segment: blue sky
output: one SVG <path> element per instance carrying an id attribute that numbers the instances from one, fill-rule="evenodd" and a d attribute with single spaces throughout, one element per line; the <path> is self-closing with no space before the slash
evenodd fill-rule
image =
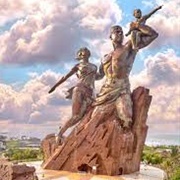
<path id="1" fill-rule="evenodd" d="M 57 130 L 58 124 L 62 124 L 69 118 L 70 106 L 71 102 L 64 100 L 64 92 L 76 81 L 74 76 L 68 81 L 52 95 L 47 94 L 49 89 L 63 74 L 67 73 L 76 62 L 74 58 L 76 52 L 79 47 L 86 46 L 90 49 L 92 54 L 91 61 L 99 66 L 100 58 L 112 48 L 109 38 L 109 28 L 115 24 L 120 24 L 123 28 L 124 32 L 127 32 L 129 24 L 134 19 L 132 13 L 134 9 L 140 8 L 144 14 L 148 13 L 160 4 L 164 7 L 151 17 L 146 23 L 152 27 L 159 33 L 159 37 L 148 47 L 138 52 L 130 78 L 133 89 L 138 86 L 144 86 L 150 89 L 153 96 L 153 100 L 149 114 L 149 133 L 177 133 L 179 126 L 178 120 L 179 116 L 179 103 L 178 97 L 180 93 L 179 86 L 179 69 L 180 51 L 178 50 L 180 37 L 179 10 L 180 4 L 175 0 L 156 0 L 152 1 L 140 0 L 133 1 L 123 0 L 107 0 L 105 4 L 103 0 L 70 0 L 65 2 L 61 0 L 39 0 L 38 2 L 34 0 L 18 0 L 15 2 L 8 0 L 0 0 L 0 43 L 1 47 L 0 54 L 0 132 L 8 132 L 14 134 L 18 132 L 42 136 L 47 133 Z M 42 132 L 33 132 L 34 127 L 38 127 Z M 97 87 L 101 86 L 100 82 L 97 82 Z M 125 37 L 125 41 L 129 40 Z"/>

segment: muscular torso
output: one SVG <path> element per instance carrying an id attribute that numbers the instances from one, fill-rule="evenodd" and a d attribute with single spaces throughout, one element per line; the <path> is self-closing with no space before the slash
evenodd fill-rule
<path id="1" fill-rule="evenodd" d="M 105 74 L 107 78 L 114 78 L 123 79 L 129 76 L 130 71 L 131 71 L 134 60 L 135 54 L 137 54 L 133 51 L 130 51 L 129 47 L 125 46 L 120 47 L 122 48 L 118 48 L 106 56 L 103 62 L 103 69 Z"/>

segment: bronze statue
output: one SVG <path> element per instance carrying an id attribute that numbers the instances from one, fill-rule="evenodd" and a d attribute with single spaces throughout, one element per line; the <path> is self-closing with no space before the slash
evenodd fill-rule
<path id="1" fill-rule="evenodd" d="M 105 56 L 100 67 L 100 71 L 98 77 L 100 79 L 105 76 L 106 78 L 105 82 L 102 87 L 93 104 L 95 106 L 115 101 L 117 112 L 118 118 L 123 121 L 123 127 L 126 129 L 130 128 L 132 123 L 132 103 L 131 96 L 129 79 L 129 75 L 133 65 L 137 52 L 133 47 L 132 41 L 130 40 L 124 45 L 122 44 L 124 35 L 123 36 L 123 31 L 120 26 L 116 25 L 111 28 L 110 36 L 114 49 L 114 50 Z M 145 47 L 151 43 L 155 39 L 158 37 L 158 33 L 150 27 L 148 36 L 142 36 L 139 43 L 138 47 L 141 48 Z"/>
<path id="2" fill-rule="evenodd" d="M 127 36 L 131 34 L 131 38 L 132 44 L 133 49 L 137 51 L 139 50 L 139 46 L 141 39 L 142 36 L 151 36 L 152 34 L 151 35 L 152 31 L 150 26 L 145 25 L 147 19 L 151 17 L 151 15 L 152 15 L 157 11 L 163 7 L 161 6 L 158 7 L 153 10 L 153 11 L 146 15 L 142 16 L 142 13 L 140 9 L 135 9 L 133 13 L 133 15 L 136 19 L 136 21 L 135 22 L 131 22 L 130 26 L 130 30 L 125 35 Z"/>
<path id="3" fill-rule="evenodd" d="M 79 81 L 76 86 L 73 87 L 68 90 L 69 95 L 66 97 L 72 99 L 72 116 L 69 121 L 66 122 L 64 126 L 60 129 L 58 136 L 58 140 L 59 142 L 64 132 L 70 127 L 74 125 L 79 122 L 84 115 L 87 109 L 92 102 L 93 100 L 93 91 L 95 78 L 97 69 L 96 65 L 93 64 L 89 62 L 90 52 L 86 47 L 85 48 L 81 48 L 77 53 L 77 57 L 75 58 L 80 62 L 74 66 L 68 74 L 64 76 L 50 89 L 49 93 L 53 92 L 57 87 L 65 81 L 71 76 L 76 73 L 77 77 L 78 77 Z"/>
<path id="4" fill-rule="evenodd" d="M 105 55 L 102 61 L 98 74 L 96 66 L 88 62 L 90 54 L 89 50 L 86 48 L 80 49 L 77 54 L 79 62 L 74 68 L 53 87 L 50 91 L 51 92 L 59 85 L 74 73 L 76 73 L 80 81 L 77 85 L 69 90 L 70 96 L 72 95 L 73 104 L 72 109 L 72 117 L 60 131 L 58 136 L 60 140 L 67 128 L 79 122 L 79 123 L 69 136 L 64 140 L 64 144 L 58 147 L 54 146 L 55 141 L 55 137 L 50 136 L 45 138 L 43 144 L 43 150 L 45 153 L 45 160 L 43 164 L 43 168 L 47 169 L 77 172 L 81 171 L 91 173 L 114 176 L 114 175 L 129 174 L 139 171 L 143 148 L 148 128 L 146 124 L 148 112 L 152 97 L 149 93 L 149 90 L 143 87 L 138 87 L 131 93 L 130 89 L 129 76 L 131 70 L 138 50 L 147 46 L 158 37 L 158 33 L 153 29 L 148 27 L 148 34 L 143 34 L 146 27 L 143 23 L 134 23 L 138 26 L 134 29 L 141 32 L 142 36 L 138 40 L 136 45 L 131 38 L 127 43 L 123 44 L 123 40 L 124 36 L 122 28 L 118 25 L 113 26 L 110 31 L 110 36 L 113 46 L 113 51 Z M 96 98 L 92 100 L 92 94 L 94 81 L 102 78 L 105 77 L 105 81 L 102 86 L 100 91 Z M 132 32 L 130 36 L 134 36 Z"/>

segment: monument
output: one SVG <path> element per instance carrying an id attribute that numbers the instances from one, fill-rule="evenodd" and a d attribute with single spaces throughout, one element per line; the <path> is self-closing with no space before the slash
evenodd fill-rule
<path id="1" fill-rule="evenodd" d="M 72 74 L 76 73 L 80 73 L 80 85 L 76 85 L 80 94 L 76 95 L 76 88 L 73 88 L 71 92 L 78 98 L 81 93 L 81 99 L 85 99 L 85 101 L 77 101 L 79 102 L 78 106 L 74 105 L 75 100 L 73 98 L 73 108 L 75 108 L 77 113 L 72 115 L 71 120 L 60 131 L 57 142 L 54 135 L 48 135 L 42 142 L 42 147 L 44 151 L 45 157 L 44 161 L 42 165 L 44 169 L 61 170 L 76 172 L 82 171 L 94 174 L 113 175 L 129 174 L 138 171 L 140 167 L 141 156 L 148 128 L 146 124 L 147 116 L 152 97 L 149 94 L 149 90 L 143 87 L 139 87 L 131 93 L 130 89 L 129 76 L 131 70 L 138 50 L 147 46 L 158 37 L 158 33 L 151 28 L 148 28 L 149 32 L 145 34 L 141 29 L 141 25 L 134 23 L 134 30 L 142 32 L 137 42 L 136 41 L 138 49 L 134 47 L 132 39 L 123 45 L 123 38 L 124 36 L 122 28 L 118 25 L 111 27 L 110 36 L 114 50 L 111 52 L 105 55 L 98 72 L 96 72 L 95 66 L 91 64 L 89 69 L 88 67 L 80 64 L 83 63 L 88 64 L 89 54 L 86 58 L 82 57 L 77 58 L 80 62 L 76 67 Z M 102 78 L 105 77 L 105 81 L 100 91 L 95 99 L 93 99 L 92 90 L 94 81 Z M 63 139 L 63 134 L 67 128 L 75 124 L 76 125 L 72 132 L 67 137 Z M 87 98 L 90 99 L 90 103 L 86 103 Z M 85 88 L 83 85 L 89 82 Z M 91 81 L 87 80 L 90 76 Z M 55 89 L 53 87 L 50 92 Z M 81 74 L 84 77 L 81 79 Z M 82 105 L 85 102 L 86 106 Z"/>

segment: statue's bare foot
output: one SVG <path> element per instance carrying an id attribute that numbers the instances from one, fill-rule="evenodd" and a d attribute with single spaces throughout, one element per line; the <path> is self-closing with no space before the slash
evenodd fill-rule
<path id="1" fill-rule="evenodd" d="M 58 146 L 63 144 L 63 137 L 61 135 L 57 135 L 56 138 L 56 143 Z"/>
<path id="2" fill-rule="evenodd" d="M 56 144 L 58 145 L 62 145 L 63 141 L 63 137 L 61 131 L 61 126 L 59 126 L 59 131 L 56 137 Z"/>

